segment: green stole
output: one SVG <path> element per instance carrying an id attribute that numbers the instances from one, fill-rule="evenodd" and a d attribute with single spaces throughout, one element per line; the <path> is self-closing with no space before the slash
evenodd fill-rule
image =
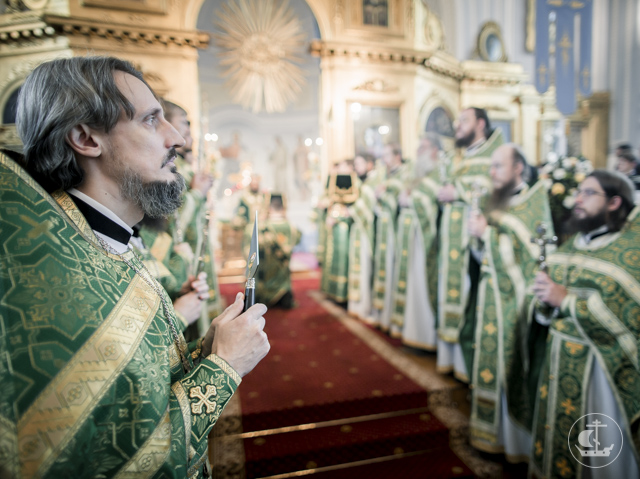
<path id="1" fill-rule="evenodd" d="M 387 274 L 393 275 L 393 271 L 386 271 L 387 255 L 395 253 L 387 247 L 395 245 L 387 245 L 389 235 L 395 236 L 395 223 L 397 219 L 398 211 L 397 198 L 406 180 L 408 169 L 406 164 L 402 164 L 393 172 L 389 173 L 383 184 L 385 188 L 384 192 L 378 200 L 377 205 L 374 258 L 373 279 L 373 295 L 372 302 L 375 309 L 382 311 L 385 306 L 385 296 L 392 293 L 387 291 Z M 383 323 L 383 327 L 389 326 Z"/>
<path id="2" fill-rule="evenodd" d="M 293 248 L 300 241 L 300 232 L 296 229 L 285 219 L 267 219 L 260 227 L 259 237 L 260 263 L 257 274 L 256 301 L 271 306 L 277 303 L 286 292 L 291 291 L 291 276 L 289 267 Z"/>
<path id="3" fill-rule="evenodd" d="M 172 226 L 174 238 L 181 235 L 176 232 L 181 231 L 184 240 L 189 244 L 194 254 L 193 259 L 187 273 L 194 275 L 200 258 L 204 259 L 204 270 L 207 274 L 207 283 L 209 287 L 209 298 L 203 308 L 202 314 L 198 321 L 188 329 L 185 333 L 190 340 L 204 335 L 208 329 L 212 319 L 219 315 L 223 310 L 215 264 L 214 247 L 214 239 L 208 234 L 206 242 L 203 230 L 205 226 L 207 205 L 206 199 L 199 191 L 190 189 L 185 193 L 183 206 L 178 210 Z M 189 185 L 195 174 L 193 167 L 179 156 L 176 165 L 179 172 L 185 179 L 187 185 Z"/>
<path id="4" fill-rule="evenodd" d="M 466 278 L 469 266 L 468 248 L 469 236 L 467 228 L 467 222 L 470 209 L 470 200 L 473 183 L 477 181 L 483 188 L 492 189 L 489 174 L 492 153 L 504 142 L 501 131 L 497 128 L 488 140 L 475 151 L 472 156 L 465 157 L 456 165 L 452 167 L 452 176 L 450 180 L 457 190 L 459 200 L 444 204 L 441 217 L 440 232 L 438 301 L 438 334 L 441 339 L 450 343 L 457 343 L 461 329 L 464 325 L 465 311 L 468 299 L 468 293 L 465 289 Z"/>
<path id="5" fill-rule="evenodd" d="M 361 300 L 361 287 L 371 288 L 371 284 L 361 285 L 361 246 L 362 242 L 367 242 L 369 247 L 369 251 L 373 253 L 374 235 L 374 226 L 375 220 L 374 209 L 376 202 L 375 191 L 373 186 L 366 180 L 360 187 L 359 196 L 355 203 L 349 209 L 350 216 L 353 220 L 353 224 L 350 230 L 349 247 L 348 294 L 348 300 L 357 302 Z"/>
<path id="6" fill-rule="evenodd" d="M 473 387 L 470 428 L 471 444 L 482 451 L 495 453 L 503 451 L 503 445 L 499 443 L 498 434 L 501 418 L 501 398 L 503 390 L 506 394 L 509 414 L 515 422 L 530 430 L 532 415 L 531 407 L 532 402 L 528 395 L 526 378 L 523 372 L 526 362 L 522 355 L 521 331 L 526 330 L 526 322 L 522 320 L 525 303 L 526 288 L 532 284 L 538 269 L 537 260 L 540 250 L 531 240 L 539 223 L 543 222 L 552 228 L 548 194 L 543 182 L 537 182 L 532 188 L 526 188 L 512 199 L 507 211 L 494 211 L 489 217 L 490 225 L 483 236 L 484 254 L 478 291 L 474 345 L 461 343 L 465 355 L 473 355 L 473 364 L 470 370 Z"/>
<path id="7" fill-rule="evenodd" d="M 321 290 L 337 302 L 345 302 L 348 298 L 349 245 L 349 233 L 351 225 L 353 221 L 342 209 L 346 210 L 346 205 L 336 203 L 330 207 L 327 213 L 327 217 L 332 217 L 335 221 L 334 225 L 330 228 L 326 228 L 326 240 L 325 259 L 322 269 Z"/>
<path id="8" fill-rule="evenodd" d="M 416 232 L 421 236 L 426 255 L 426 262 L 424 268 L 432 305 L 435 309 L 436 286 L 438 274 L 437 269 L 437 237 L 437 227 L 438 207 L 436 197 L 440 186 L 437 182 L 438 171 L 434 170 L 427 176 L 421 179 L 418 185 L 412 189 L 410 196 L 410 207 L 402 208 L 397 221 L 396 256 L 394 277 L 395 287 L 393 296 L 392 313 L 391 319 L 394 329 L 401 330 L 404 324 L 407 286 L 409 281 L 409 265 L 412 260 L 411 255 L 411 248 Z M 422 344 L 416 344 L 415 347 L 426 347 Z"/>
<path id="9" fill-rule="evenodd" d="M 142 226 L 139 233 L 142 240 L 145 246 L 144 250 L 135 249 L 147 268 L 161 284 L 167 292 L 172 300 L 175 300 L 182 286 L 187 280 L 188 261 L 173 249 L 174 244 L 172 236 L 165 232 L 155 230 L 146 226 Z"/>
<path id="10" fill-rule="evenodd" d="M 185 375 L 167 321 L 175 322 L 170 301 L 161 286 L 150 277 L 133 251 L 117 256 L 106 253 L 70 197 L 66 193 L 47 194 L 20 166 L 0 153 L 0 229 L 3 243 L 0 255 L 0 355 L 2 362 L 0 377 L 4 391 L 0 408 L 0 456 L 8 460 L 2 465 L 10 477 L 118 477 L 135 478 L 166 477 L 199 477 L 207 455 L 207 435 L 242 379 L 218 356 L 201 357 L 198 342 L 187 345 L 181 335 L 180 348 L 193 369 Z M 124 262 L 123 258 L 141 270 L 139 275 Z M 169 305 L 166 317 L 160 293 Z"/>
<path id="11" fill-rule="evenodd" d="M 585 429 L 584 415 L 593 412 L 585 410 L 586 392 L 594 360 L 603 369 L 625 421 L 620 425 L 632 439 L 636 460 L 640 457 L 640 379 L 638 354 L 640 333 L 640 250 L 637 245 L 640 234 L 640 218 L 638 206 L 630 214 L 624 227 L 620 232 L 607 235 L 607 241 L 589 249 L 577 246 L 577 237 L 572 238 L 561 246 L 556 253 L 548 258 L 549 273 L 552 280 L 567 287 L 570 294 L 562 304 L 560 319 L 554 320 L 549 328 L 545 358 L 539 382 L 539 393 L 534 416 L 534 448 L 530 465 L 532 471 L 547 477 L 580 477 L 582 466 L 574 460 L 568 448 L 568 442 L 576 445 L 579 432 Z M 579 419 L 580 424 L 571 430 L 572 425 Z"/>

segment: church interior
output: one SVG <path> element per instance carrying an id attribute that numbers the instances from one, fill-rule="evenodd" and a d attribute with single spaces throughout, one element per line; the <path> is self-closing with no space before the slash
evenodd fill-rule
<path id="1" fill-rule="evenodd" d="M 378 170 L 387 145 L 397 145 L 403 159 L 413 165 L 423 135 L 437 134 L 444 155 L 460 162 L 455 136 L 460 115 L 471 106 L 483 109 L 506 143 L 517 144 L 532 169 L 571 158 L 586 159 L 596 169 L 615 169 L 617 145 L 626 144 L 638 154 L 640 119 L 640 0 L 127 0 L 0 0 L 0 149 L 21 151 L 21 143 L 15 124 L 18 95 L 27 75 L 39 64 L 57 58 L 96 55 L 116 56 L 134 64 L 158 97 L 180 106 L 187 114 L 192 140 L 193 170 L 211 177 L 206 226 L 222 305 L 229 304 L 244 287 L 248 247 L 254 217 L 277 198 L 283 217 L 300 233 L 283 247 L 267 249 L 257 272 L 257 290 L 271 288 L 269 259 L 285 257 L 291 274 L 285 295 L 280 294 L 265 318 L 272 351 L 244 381 L 209 436 L 209 461 L 213 478 L 284 478 L 312 475 L 319 478 L 526 477 L 529 462 L 497 450 L 475 448 L 469 424 L 473 411 L 469 381 L 438 364 L 434 348 L 416 347 L 388 329 L 349 312 L 347 295 L 335 294 L 329 282 L 350 282 L 347 263 L 335 265 L 327 257 L 350 258 L 345 245 L 354 240 L 349 230 L 330 233 L 358 197 L 353 158 L 366 152 L 377 160 Z M 348 177 L 347 187 L 335 182 Z M 337 268 L 329 280 L 327 268 Z"/>

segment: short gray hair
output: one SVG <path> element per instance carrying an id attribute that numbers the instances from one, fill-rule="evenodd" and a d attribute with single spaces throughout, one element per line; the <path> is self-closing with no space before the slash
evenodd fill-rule
<path id="1" fill-rule="evenodd" d="M 118 122 L 123 112 L 131 120 L 135 114 L 135 108 L 117 87 L 114 76 L 114 71 L 122 71 L 135 77 L 147 85 L 141 74 L 128 62 L 117 58 L 93 56 L 58 59 L 41 64 L 28 76 L 20 91 L 17 107 L 16 124 L 18 133 L 23 143 L 24 165 L 28 172 L 48 190 L 67 189 L 78 185 L 83 181 L 84 173 L 78 164 L 73 150 L 66 141 L 66 136 L 76 125 L 83 124 L 108 133 Z"/>

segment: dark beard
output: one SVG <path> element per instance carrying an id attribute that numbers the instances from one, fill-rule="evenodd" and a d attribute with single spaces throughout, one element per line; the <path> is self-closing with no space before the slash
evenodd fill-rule
<path id="1" fill-rule="evenodd" d="M 176 179 L 169 182 L 159 181 L 147 182 L 146 184 L 140 175 L 129 170 L 127 170 L 123 173 L 121 181 L 121 192 L 123 197 L 132 201 L 150 218 L 161 218 L 170 215 L 182 205 L 182 197 L 186 186 L 184 178 L 178 173 L 174 166 L 171 170 L 175 175 Z"/>
<path id="2" fill-rule="evenodd" d="M 464 137 L 460 138 L 456 138 L 455 142 L 455 146 L 456 148 L 469 147 L 472 143 L 475 138 L 475 132 L 471 131 L 469 134 Z"/>
<path id="3" fill-rule="evenodd" d="M 149 227 L 148 228 L 156 232 L 164 232 L 168 230 L 168 219 L 165 217 L 156 218 L 152 218 L 146 215 L 138 225 Z"/>
<path id="4" fill-rule="evenodd" d="M 513 195 L 513 191 L 516 186 L 516 181 L 513 179 L 501 188 L 495 188 L 492 193 L 488 201 L 488 211 L 490 212 L 496 210 L 503 211 L 507 209 L 509 201 Z"/>
<path id="5" fill-rule="evenodd" d="M 577 218 L 572 214 L 567 224 L 566 229 L 569 234 L 581 233 L 585 234 L 607 224 L 607 211 L 605 210 L 592 217 L 586 217 L 582 219 Z"/>

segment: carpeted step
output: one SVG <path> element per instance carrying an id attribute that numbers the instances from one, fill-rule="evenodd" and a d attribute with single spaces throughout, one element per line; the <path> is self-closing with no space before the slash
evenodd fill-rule
<path id="1" fill-rule="evenodd" d="M 257 431 L 281 427 L 309 424 L 368 415 L 381 414 L 401 410 L 407 410 L 426 407 L 428 403 L 428 393 L 424 391 L 416 391 L 402 394 L 366 397 L 349 400 L 333 400 L 322 403 L 322 396 L 318 395 L 317 402 L 308 405 L 304 404 L 287 408 L 271 410 L 265 413 L 245 413 L 242 419 L 243 432 Z M 305 391 L 305 395 L 309 398 L 309 392 Z"/>
<path id="2" fill-rule="evenodd" d="M 400 454 L 389 457 L 379 458 L 373 460 L 350 463 L 315 470 L 312 476 L 315 479 L 394 479 L 398 478 L 407 479 L 470 479 L 475 477 L 472 471 L 450 450 L 438 450 L 437 457 L 429 451 L 421 451 L 416 453 Z M 286 479 L 288 475 L 283 475 L 272 477 L 272 479 Z M 303 474 L 301 470 L 297 475 L 291 475 L 288 477 L 298 477 Z"/>
<path id="3" fill-rule="evenodd" d="M 430 413 L 424 409 L 418 412 L 396 413 L 391 417 L 378 417 L 368 420 L 360 421 L 356 418 L 349 422 L 310 430 L 297 430 L 276 434 L 253 437 L 244 439 L 245 459 L 245 468 L 248 478 L 268 476 L 319 467 L 325 467 L 407 453 L 422 451 L 436 461 L 440 455 L 449 450 L 449 433 L 446 427 Z"/>

